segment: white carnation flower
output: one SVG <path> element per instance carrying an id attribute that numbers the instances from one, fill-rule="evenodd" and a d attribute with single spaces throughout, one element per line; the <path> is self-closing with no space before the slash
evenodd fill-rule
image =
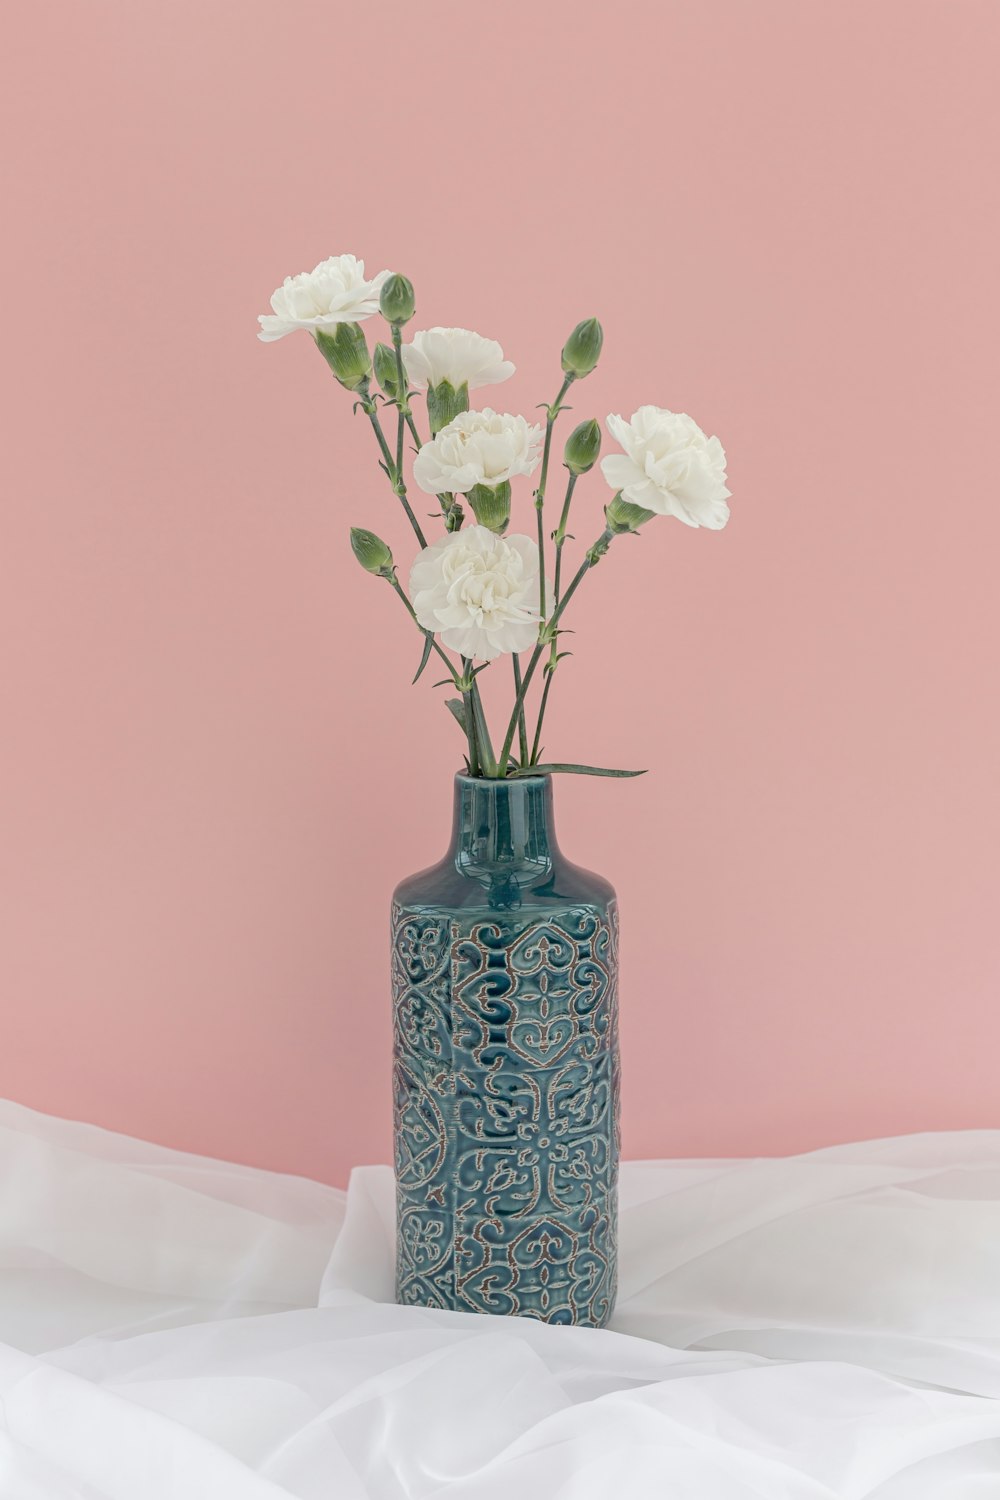
<path id="1" fill-rule="evenodd" d="M 444 645 L 469 658 L 488 662 L 501 654 L 526 651 L 537 643 L 539 620 L 539 573 L 537 543 L 526 535 L 498 536 L 484 526 L 471 525 L 424 549 L 413 562 L 409 579 L 410 598 L 420 626 L 439 635 Z"/>
<path id="2" fill-rule="evenodd" d="M 504 359 L 501 344 L 472 331 L 459 328 L 434 327 L 414 334 L 412 342 L 402 346 L 402 356 L 410 387 L 419 392 L 447 381 L 457 391 L 464 385 L 471 389 L 500 383 L 511 377 L 516 369 L 513 363 Z"/>
<path id="3" fill-rule="evenodd" d="M 497 413 L 486 407 L 481 411 L 470 411 L 459 414 L 421 448 L 414 462 L 413 473 L 416 483 L 427 493 L 467 493 L 477 485 L 497 486 L 517 475 L 529 475 L 538 464 L 542 439 L 542 427 L 529 424 L 523 416 Z"/>
<path id="4" fill-rule="evenodd" d="M 332 256 L 311 270 L 286 279 L 270 298 L 272 315 L 259 315 L 260 330 L 258 336 L 262 341 L 274 341 L 302 328 L 312 333 L 333 328 L 340 323 L 362 321 L 379 312 L 380 288 L 391 272 L 382 270 L 373 278 L 366 280 L 364 262 L 351 255 Z"/>
<path id="5" fill-rule="evenodd" d="M 640 407 L 627 422 L 619 415 L 608 415 L 606 427 L 625 451 L 601 458 L 601 469 L 608 484 L 630 502 L 656 514 L 675 516 L 689 526 L 722 529 L 731 514 L 726 502 L 731 493 L 726 486 L 726 454 L 717 436 L 708 437 L 690 416 L 649 405 Z"/>

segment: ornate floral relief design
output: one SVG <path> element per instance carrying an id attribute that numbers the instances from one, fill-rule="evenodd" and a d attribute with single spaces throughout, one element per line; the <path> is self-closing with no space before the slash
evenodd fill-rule
<path id="1" fill-rule="evenodd" d="M 394 1075 L 398 1212 L 397 1295 L 402 1302 L 540 1317 L 552 1321 L 601 1324 L 609 1317 L 615 1289 L 615 1191 L 618 1159 L 617 914 L 613 904 L 606 914 L 592 907 L 573 908 L 522 927 L 502 919 L 462 921 L 393 909 Z"/>

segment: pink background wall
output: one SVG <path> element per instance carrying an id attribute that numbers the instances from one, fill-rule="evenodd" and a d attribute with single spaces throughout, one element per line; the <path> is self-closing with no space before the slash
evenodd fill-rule
<path id="1" fill-rule="evenodd" d="M 649 401 L 689 411 L 728 447 L 735 518 L 718 536 L 664 521 L 619 548 L 589 582 L 546 736 L 552 754 L 652 768 L 641 783 L 561 782 L 557 794 L 564 847 L 618 883 L 625 921 L 626 1152 L 635 1155 L 785 1152 L 861 1135 L 1000 1124 L 997 884 L 1000 833 L 995 456 L 997 330 L 995 65 L 1000 9 L 992 0 L 753 0 L 383 4 L 67 1 L 18 7 L 5 53 L 4 413 L 0 620 L 3 836 L 0 851 L 0 1091 L 35 1106 L 188 1147 L 343 1182 L 351 1162 L 389 1157 L 386 907 L 393 881 L 442 851 L 459 745 L 438 693 L 407 686 L 418 652 L 401 610 L 349 557 L 347 525 L 373 524 L 408 558 L 407 534 L 375 467 L 370 435 L 303 336 L 260 346 L 254 322 L 280 278 L 346 249 L 413 277 L 423 324 L 456 322 L 500 338 L 519 371 L 495 402 L 525 412 L 556 393 L 559 345 L 577 318 L 598 313 L 608 333 L 600 370 L 574 393 L 575 419 Z M 579 490 L 577 531 L 595 532 L 605 491 L 597 477 Z"/>

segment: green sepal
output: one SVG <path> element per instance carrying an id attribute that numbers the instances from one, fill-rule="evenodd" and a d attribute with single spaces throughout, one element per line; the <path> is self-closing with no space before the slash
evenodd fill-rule
<path id="1" fill-rule="evenodd" d="M 426 393 L 427 409 L 431 435 L 435 435 L 458 415 L 469 410 L 469 397 L 468 384 L 464 383 L 456 390 L 447 380 L 435 386 L 429 386 Z"/>
<path id="2" fill-rule="evenodd" d="M 382 343 L 377 343 L 374 352 L 374 370 L 375 376 L 382 390 L 390 400 L 394 400 L 398 391 L 398 372 L 395 351 Z"/>
<path id="3" fill-rule="evenodd" d="M 358 323 L 344 322 L 336 325 L 332 332 L 317 328 L 315 335 L 316 343 L 338 381 L 347 389 L 353 391 L 363 390 L 372 369 L 371 360 L 363 331 Z"/>
<path id="4" fill-rule="evenodd" d="M 505 481 L 496 486 L 476 485 L 468 492 L 466 497 L 478 523 L 498 535 L 503 535 L 509 525 L 511 505 L 511 486 L 509 481 Z"/>
<path id="5" fill-rule="evenodd" d="M 386 280 L 382 287 L 380 295 L 380 311 L 387 322 L 398 327 L 402 326 L 414 316 L 415 308 L 415 295 L 412 283 L 403 274 L 395 273 Z"/>
<path id="6" fill-rule="evenodd" d="M 577 425 L 570 434 L 564 448 L 564 466 L 575 476 L 582 475 L 592 469 L 598 458 L 601 446 L 601 431 L 596 419 L 590 419 Z"/>
<path id="7" fill-rule="evenodd" d="M 445 492 L 438 497 L 441 504 L 445 522 L 446 531 L 451 534 L 461 529 L 465 516 L 463 508 L 451 492 Z"/>
<path id="8" fill-rule="evenodd" d="M 562 351 L 561 362 L 563 371 L 575 378 L 585 377 L 594 369 L 599 359 L 603 344 L 603 330 L 597 318 L 590 318 L 578 324 L 571 333 Z"/>
<path id="9" fill-rule="evenodd" d="M 374 575 L 392 579 L 394 572 L 393 558 L 389 547 L 374 533 L 364 528 L 351 527 L 350 532 L 350 545 L 357 560 L 366 571 Z"/>
<path id="10" fill-rule="evenodd" d="M 624 499 L 619 491 L 605 509 L 605 513 L 609 529 L 616 535 L 628 532 L 636 533 L 639 528 L 654 517 L 655 513 Z"/>

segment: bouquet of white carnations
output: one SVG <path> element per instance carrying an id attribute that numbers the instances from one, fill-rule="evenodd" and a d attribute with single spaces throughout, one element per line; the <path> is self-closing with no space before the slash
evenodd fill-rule
<path id="1" fill-rule="evenodd" d="M 343 254 L 285 281 L 271 298 L 272 313 L 259 317 L 261 340 L 274 341 L 298 329 L 309 331 L 333 373 L 371 423 L 386 476 L 420 546 L 403 589 L 389 547 L 369 528 L 351 529 L 352 551 L 365 570 L 388 581 L 424 638 L 416 682 L 434 652 L 443 660 L 456 696 L 445 700 L 465 736 L 467 771 L 472 776 L 498 779 L 563 771 L 610 776 L 642 774 L 566 763 L 541 763 L 541 732 L 552 684 L 563 653 L 558 647 L 565 611 L 587 573 L 604 557 L 616 536 L 637 530 L 657 515 L 673 515 L 689 526 L 722 529 L 729 517 L 725 453 L 718 437 L 708 437 L 689 416 L 646 404 L 629 419 L 609 414 L 606 427 L 623 451 L 601 458 L 600 468 L 614 495 L 604 509 L 604 526 L 564 586 L 563 554 L 577 481 L 597 464 L 602 436 L 596 419 L 580 422 L 569 435 L 562 453 L 567 480 L 557 527 L 547 536 L 545 514 L 553 429 L 571 385 L 594 371 L 604 337 L 596 317 L 577 324 L 561 351 L 562 384 L 541 425 L 519 416 L 469 408 L 469 390 L 501 383 L 515 372 L 498 343 L 466 329 L 437 327 L 402 337 L 416 310 L 413 286 L 405 276 L 384 271 L 367 279 L 363 262 Z M 512 662 L 512 710 L 497 751 L 488 726 L 477 678 L 505 654 Z M 404 458 L 408 438 L 414 450 L 412 481 L 437 501 L 444 535 L 430 544 L 409 498 Z M 541 464 L 533 497 L 536 536 L 509 532 L 513 479 L 532 476 Z M 389 326 L 392 344 L 369 349 L 361 323 L 379 312 Z M 424 394 L 430 437 L 422 441 L 411 398 Z M 532 731 L 529 692 L 541 666 L 543 678 Z M 382 426 L 390 408 L 395 410 L 395 435 Z M 554 570 L 547 576 L 547 542 L 551 544 Z M 466 505 L 475 523 L 466 524 Z"/>

